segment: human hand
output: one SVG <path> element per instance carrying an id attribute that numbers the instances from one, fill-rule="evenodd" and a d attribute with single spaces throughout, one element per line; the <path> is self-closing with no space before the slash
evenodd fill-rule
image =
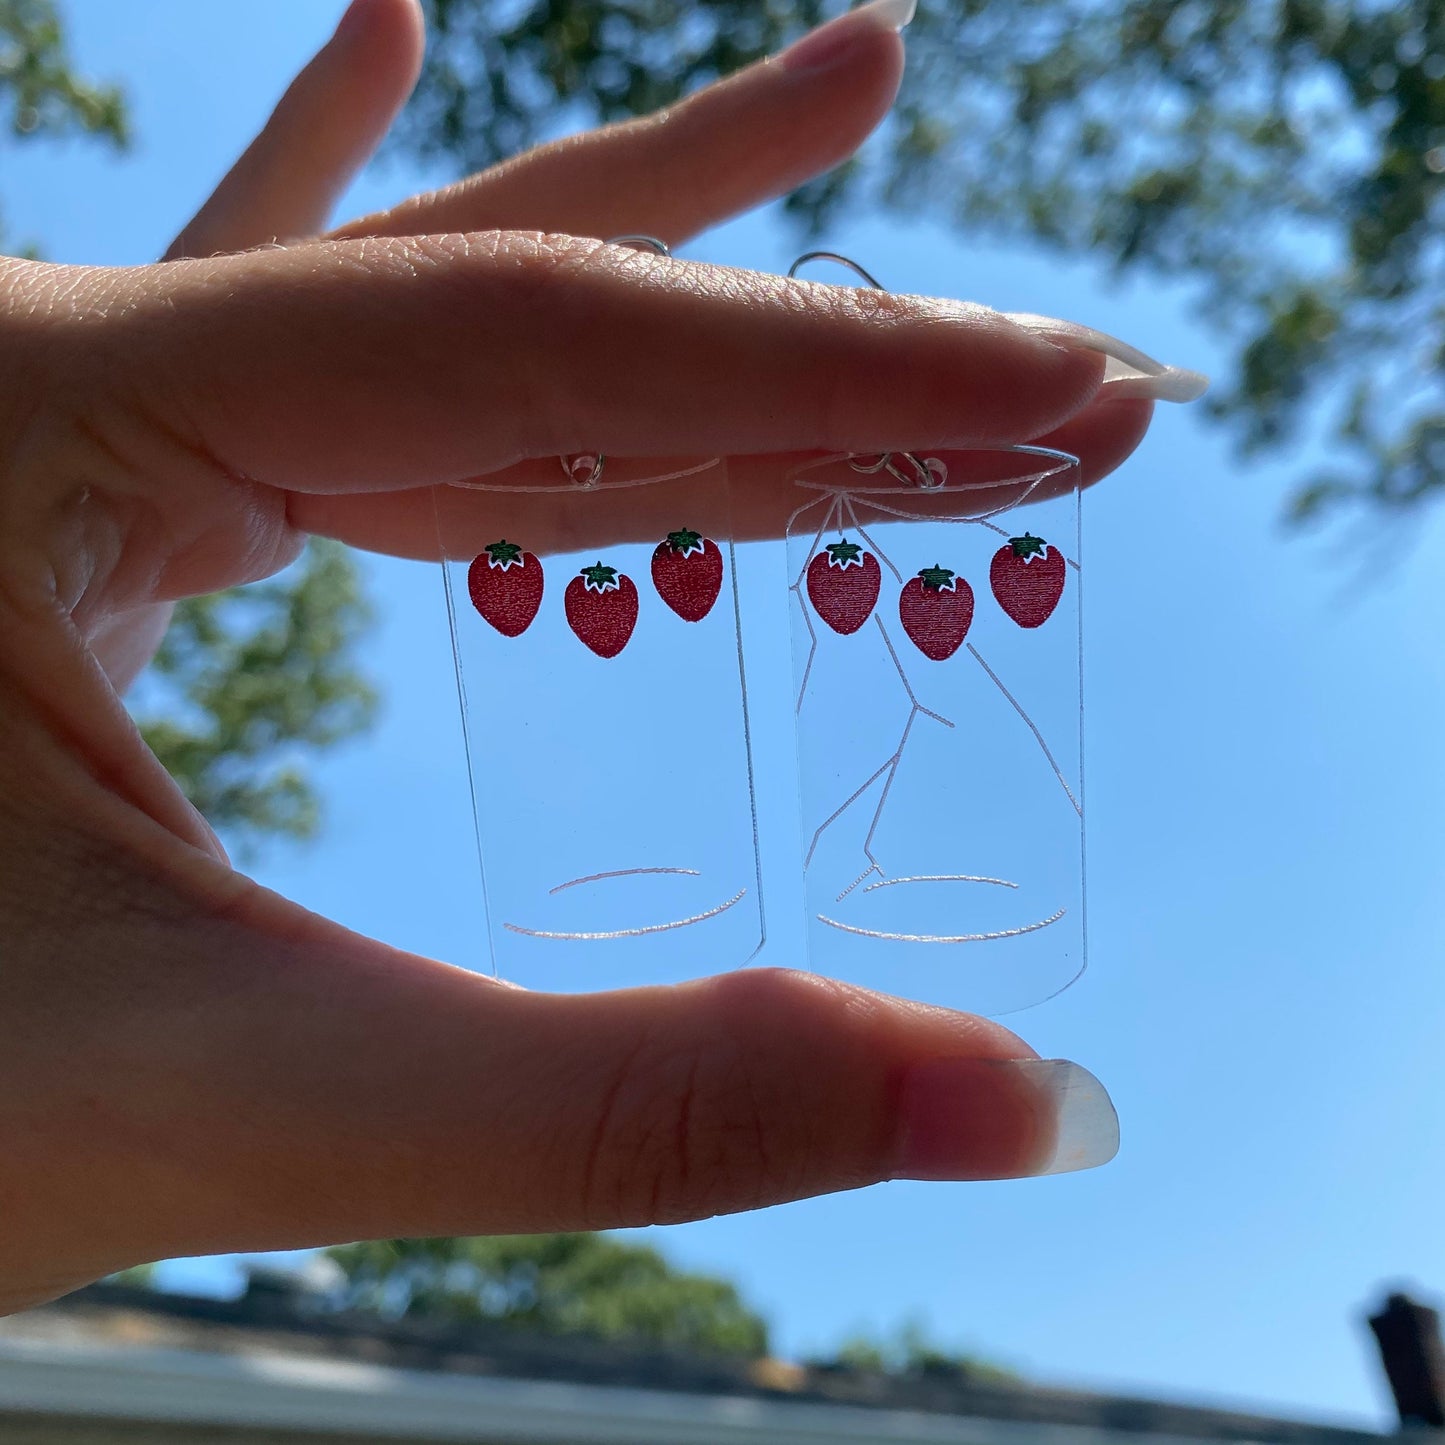
<path id="1" fill-rule="evenodd" d="M 413 557 L 434 550 L 432 487 L 600 448 L 613 457 L 730 454 L 743 527 L 776 531 L 783 453 L 1045 443 L 1077 453 L 1092 481 L 1126 458 L 1148 425 L 1148 384 L 1108 383 L 1096 345 L 976 307 L 797 282 L 645 255 L 572 236 L 643 231 L 674 242 L 841 160 L 887 111 L 902 67 L 900 39 L 872 13 L 844 17 L 802 48 L 713 86 L 668 113 L 541 150 L 318 240 L 308 239 L 407 94 L 421 51 L 415 0 L 361 0 L 164 264 L 115 270 L 0 260 L 0 894 L 6 989 L 0 1048 L 0 1307 L 21 1308 L 122 1266 L 171 1254 L 291 1247 L 365 1237 L 589 1228 L 699 1217 L 892 1178 L 994 1178 L 1104 1162 L 1116 1145 L 1108 1096 L 1082 1069 L 1042 1061 L 1003 1027 L 800 974 L 755 969 L 683 986 L 577 997 L 542 996 L 394 950 L 308 913 L 229 869 L 219 845 L 140 741 L 117 696 L 155 647 L 172 600 L 268 576 L 293 558 L 310 531 Z"/>

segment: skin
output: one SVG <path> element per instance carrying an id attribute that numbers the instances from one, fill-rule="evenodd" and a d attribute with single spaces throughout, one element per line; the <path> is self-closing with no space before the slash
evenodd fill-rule
<path id="1" fill-rule="evenodd" d="M 436 555 L 432 488 L 463 478 L 529 475 L 564 454 L 600 449 L 621 460 L 731 453 L 742 530 L 760 536 L 782 525 L 782 471 L 796 453 L 1043 441 L 1079 453 L 1090 481 L 1111 471 L 1143 436 L 1149 404 L 1100 394 L 1101 358 L 1042 342 L 983 308 L 818 285 L 664 259 L 575 237 L 642 231 L 675 242 L 842 160 L 887 111 L 903 68 L 900 38 L 865 17 L 846 17 L 841 59 L 823 71 L 763 62 L 661 115 L 566 141 L 317 239 L 332 202 L 386 130 L 414 81 L 423 39 L 414 0 L 360 0 L 162 264 L 112 270 L 0 260 L 0 919 L 5 987 L 0 1044 L 0 1309 L 22 1308 L 129 1264 L 170 1255 L 295 1247 L 352 1238 L 588 1228 L 694 1218 L 922 1172 L 910 1139 L 910 1078 L 939 1060 L 978 1061 L 978 1084 L 956 1100 L 949 1178 L 1032 1173 L 1053 1142 L 1037 1099 L 986 1065 L 1032 1052 L 1002 1026 L 782 970 L 751 970 L 682 986 L 575 997 L 536 995 L 353 934 L 242 877 L 130 725 L 119 695 L 153 652 L 174 600 L 270 575 L 293 558 L 311 531 L 402 556 Z M 516 502 L 471 492 L 463 530 L 515 524 Z M 617 536 L 654 535 L 653 518 L 620 510 Z"/>

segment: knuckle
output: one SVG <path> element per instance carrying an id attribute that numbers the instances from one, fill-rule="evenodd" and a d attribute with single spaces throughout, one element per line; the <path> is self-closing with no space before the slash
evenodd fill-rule
<path id="1" fill-rule="evenodd" d="M 507 403 L 498 409 L 508 417 L 518 455 L 542 456 L 565 449 L 566 438 L 576 429 L 573 417 L 579 398 L 567 379 L 576 368 L 567 359 L 586 354 L 588 338 L 597 330 L 604 302 L 596 284 L 619 266 L 618 249 L 585 238 L 534 232 L 496 231 L 465 235 L 416 238 L 403 242 L 424 266 L 456 279 L 458 317 L 474 318 L 479 334 L 506 351 L 509 363 L 496 384 Z"/>
<path id="2" fill-rule="evenodd" d="M 613 256 L 618 248 L 608 248 L 600 241 L 558 234 L 505 231 L 488 235 L 489 259 L 512 297 L 530 310 L 544 309 L 550 318 L 564 318 L 575 298 L 579 285 L 615 267 Z"/>
<path id="3" fill-rule="evenodd" d="M 877 445 L 878 377 L 886 372 L 890 394 L 908 398 L 911 410 L 924 411 L 927 397 L 947 395 L 945 409 L 957 403 L 956 378 L 948 366 L 938 367 L 941 348 L 925 304 L 918 298 L 865 286 L 829 285 L 795 279 L 784 295 L 832 363 L 810 368 L 814 429 L 831 444 L 867 450 Z M 893 438 L 897 445 L 911 444 L 916 438 Z"/>
<path id="4" fill-rule="evenodd" d="M 836 1165 L 837 1132 L 820 1103 L 823 1081 L 804 1044 L 821 1029 L 852 1028 L 845 994 L 822 980 L 781 970 L 758 969 L 713 980 L 705 1014 L 710 1025 L 705 1039 L 648 1039 L 628 1056 L 598 1114 L 586 1168 L 586 1210 L 590 1218 L 633 1223 L 674 1223 L 796 1198 L 817 1185 Z"/>
<path id="5" fill-rule="evenodd" d="M 774 1161 L 767 1105 L 750 1080 L 746 1062 L 725 1043 L 696 1052 L 656 1052 L 633 1063 L 628 1080 L 602 1115 L 589 1171 L 589 1215 L 632 1223 L 672 1223 L 741 1208 L 773 1193 Z"/>

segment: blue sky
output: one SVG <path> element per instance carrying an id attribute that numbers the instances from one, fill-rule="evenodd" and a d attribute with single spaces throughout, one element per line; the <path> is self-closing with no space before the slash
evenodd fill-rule
<path id="1" fill-rule="evenodd" d="M 1123 1150 L 1107 1169 L 1040 1181 L 964 1186 L 901 1184 L 653 1233 L 676 1261 L 730 1275 L 770 1318 L 782 1353 L 827 1349 L 848 1332 L 918 1319 L 940 1339 L 1054 1381 L 1385 1424 L 1389 1411 L 1360 1314 L 1388 1286 L 1445 1284 L 1439 1205 L 1445 1186 L 1445 982 L 1441 974 L 1445 788 L 1439 742 L 1445 687 L 1437 577 L 1445 552 L 1441 520 L 1424 516 L 1396 536 L 1368 526 L 1320 541 L 1285 535 L 1278 521 L 1291 466 L 1240 462 L 1198 409 L 1166 409 L 1137 457 L 1087 499 L 1090 973 L 1066 995 L 1012 1020 L 1043 1054 L 1078 1058 L 1105 1079 L 1122 1115 Z M 245 8 L 170 0 L 69 0 L 81 62 L 125 79 L 134 95 L 136 148 L 122 161 L 75 146 L 0 150 L 0 186 L 11 236 L 36 238 L 55 259 L 130 264 L 155 256 L 262 119 L 288 76 L 335 24 L 336 0 L 255 0 Z M 329 822 L 319 846 L 270 853 L 256 870 L 264 881 L 360 930 L 467 965 L 480 964 L 480 903 L 448 641 L 436 569 L 376 561 L 368 570 L 382 616 L 367 658 L 388 699 L 379 728 L 318 766 Z M 863 216 L 829 237 L 896 287 L 1078 318 L 1119 334 L 1170 362 L 1218 370 L 1221 352 L 1180 291 L 1109 287 L 1095 269 L 1021 251 L 967 247 L 929 227 Z M 706 236 L 688 254 L 775 271 L 787 267 L 794 241 L 765 213 Z M 366 210 L 426 182 L 417 170 L 395 165 L 368 174 L 346 207 Z M 211 1260 L 171 1266 L 177 1286 L 226 1288 L 232 1267 Z M 767 961 L 796 963 L 797 931 L 775 927 Z M 758 688 L 786 687 L 786 638 L 777 639 L 778 672 Z M 786 863 L 787 836 L 766 843 Z"/>

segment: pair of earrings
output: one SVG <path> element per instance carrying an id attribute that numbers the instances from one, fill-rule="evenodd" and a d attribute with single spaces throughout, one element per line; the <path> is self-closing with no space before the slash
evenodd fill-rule
<path id="1" fill-rule="evenodd" d="M 796 787 L 803 848 L 799 857 L 808 964 L 826 973 L 990 1013 L 1037 1001 L 1069 983 L 1083 965 L 1079 640 L 1064 614 L 1078 615 L 1077 461 L 1046 449 L 1025 446 L 955 460 L 903 450 L 807 458 L 785 477 L 798 502 L 783 531 L 789 578 L 796 770 L 769 754 L 755 774 L 751 645 L 744 667 L 739 591 L 765 590 L 765 556 L 735 548 L 725 459 L 654 477 L 618 468 L 600 452 L 561 457 L 561 484 L 468 483 L 465 489 L 532 494 L 520 509 L 566 543 L 534 544 L 521 529 L 447 565 L 446 574 L 486 902 L 486 933 L 494 970 L 532 987 L 570 989 L 675 981 L 752 961 L 765 940 L 760 820 Z M 558 612 L 582 645 L 511 646 L 523 633 L 537 641 L 561 552 L 572 554 Z M 639 487 L 658 531 L 643 543 L 618 541 L 618 509 L 602 492 Z M 845 256 L 814 250 L 789 269 L 832 260 L 876 288 L 880 282 Z M 753 644 L 764 671 L 776 660 L 777 631 Z M 994 607 L 978 610 L 973 584 L 986 575 Z M 466 533 L 465 502 L 447 499 L 447 518 Z M 653 238 L 617 238 L 668 255 Z"/>

